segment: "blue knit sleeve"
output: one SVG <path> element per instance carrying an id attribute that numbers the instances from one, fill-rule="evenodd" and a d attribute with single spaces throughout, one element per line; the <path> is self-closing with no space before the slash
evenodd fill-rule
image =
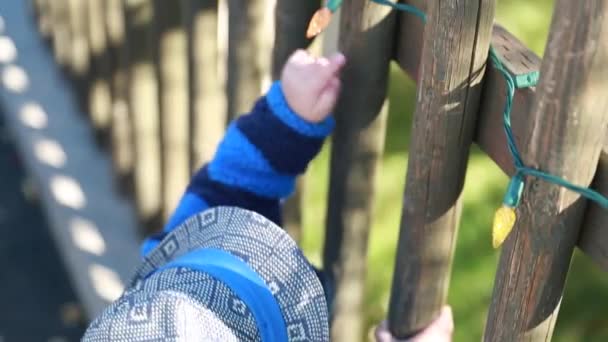
<path id="1" fill-rule="evenodd" d="M 254 211 L 281 225 L 280 202 L 294 191 L 295 177 L 304 172 L 309 162 L 314 158 L 321 148 L 324 140 L 331 132 L 334 126 L 334 121 L 331 117 L 319 123 L 311 123 L 304 120 L 290 108 L 282 92 L 281 84 L 278 82 L 273 84 L 267 95 L 259 99 L 250 113 L 242 116 L 229 125 L 224 138 L 220 144 L 212 161 L 200 169 L 194 176 L 177 208 L 164 228 L 162 233 L 147 240 L 142 248 L 143 255 L 150 250 L 167 234 L 189 217 L 208 208 L 218 206 L 236 206 Z"/>

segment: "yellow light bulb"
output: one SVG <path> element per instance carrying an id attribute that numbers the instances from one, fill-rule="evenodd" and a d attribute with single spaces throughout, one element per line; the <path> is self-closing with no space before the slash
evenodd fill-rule
<path id="1" fill-rule="evenodd" d="M 493 248 L 499 248 L 506 239 L 511 231 L 515 223 L 516 219 L 516 214 L 514 208 L 502 205 L 496 212 L 494 217 L 492 233 L 492 238 Z"/>
<path id="2" fill-rule="evenodd" d="M 306 34 L 306 38 L 310 39 L 316 36 L 325 30 L 329 25 L 331 21 L 332 15 L 332 11 L 326 7 L 324 7 L 316 11 L 311 20 L 307 29 Z"/>

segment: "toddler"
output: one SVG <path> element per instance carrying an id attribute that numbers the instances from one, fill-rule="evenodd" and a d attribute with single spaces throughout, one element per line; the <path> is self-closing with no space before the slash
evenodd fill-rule
<path id="1" fill-rule="evenodd" d="M 213 160 L 196 173 L 176 209 L 161 233 L 146 240 L 142 247 L 143 262 L 125 293 L 91 324 L 85 336 L 88 341 L 122 340 L 221 341 L 329 341 L 329 311 L 327 303 L 331 302 L 331 285 L 320 272 L 313 269 L 295 244 L 281 229 L 281 201 L 293 192 L 296 177 L 304 172 L 308 164 L 320 150 L 325 138 L 332 132 L 334 121 L 330 114 L 339 96 L 341 85 L 339 74 L 347 61 L 341 53 L 329 58 L 315 58 L 300 49 L 290 57 L 282 73 L 281 81 L 273 84 L 267 94 L 258 100 L 249 114 L 240 117 L 230 124 Z M 447 308 L 437 321 L 410 341 L 450 341 L 452 332 L 451 312 Z M 384 342 L 395 341 L 383 323 L 376 331 L 376 340 Z"/>

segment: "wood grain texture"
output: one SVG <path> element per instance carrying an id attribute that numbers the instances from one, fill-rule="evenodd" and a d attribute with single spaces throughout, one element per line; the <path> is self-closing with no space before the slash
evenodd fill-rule
<path id="1" fill-rule="evenodd" d="M 354 0 L 343 3 L 340 27 L 340 48 L 349 60 L 342 73 L 343 91 L 335 112 L 337 125 L 334 132 L 330 165 L 330 183 L 324 252 L 324 267 L 335 280 L 336 294 L 333 305 L 333 318 L 331 334 L 332 341 L 358 341 L 363 335 L 363 299 L 366 270 L 368 238 L 371 221 L 371 211 L 375 190 L 374 185 L 377 167 L 384 143 L 387 108 L 386 94 L 389 66 L 395 34 L 395 13 L 385 6 L 381 6 L 366 0 Z"/>
<path id="2" fill-rule="evenodd" d="M 161 155 L 158 98 L 158 87 L 154 63 L 154 52 L 155 46 L 153 26 L 153 0 L 126 0 L 125 7 L 127 40 L 129 44 L 128 87 L 128 96 L 129 112 L 132 116 L 135 148 L 134 178 L 136 203 L 142 225 L 146 230 L 145 234 L 156 231 L 160 228 L 161 200 Z"/>
<path id="3" fill-rule="evenodd" d="M 513 159 L 508 149 L 503 127 L 503 113 L 506 97 L 506 83 L 504 78 L 491 64 L 486 74 L 475 140 L 482 150 L 489 155 L 500 168 L 508 175 L 513 175 L 514 171 Z M 541 59 L 528 49 L 517 39 L 502 27 L 495 25 L 493 30 L 492 45 L 501 59 L 504 65 L 512 75 L 522 75 L 540 69 Z M 536 91 L 536 87 L 516 89 L 511 114 L 512 118 L 511 122 L 516 142 L 519 147 L 522 143 L 521 138 L 525 123 L 524 119 L 528 114 L 532 106 Z"/>
<path id="4" fill-rule="evenodd" d="M 158 81 L 161 141 L 162 189 L 162 218 L 166 221 L 174 210 L 185 191 L 190 175 L 190 148 L 189 91 L 189 81 L 187 35 L 183 17 L 186 0 L 154 0 L 154 17 L 155 39 L 158 43 L 155 53 L 155 60 L 156 74 Z"/>
<path id="5" fill-rule="evenodd" d="M 305 38 L 305 34 L 308 23 L 313 14 L 321 5 L 320 1 L 282 0 L 278 0 L 275 9 L 275 39 L 272 54 L 272 69 L 271 71 L 273 80 L 280 80 L 280 75 L 283 67 L 288 58 L 295 50 L 308 47 L 311 41 Z M 303 192 L 305 185 L 305 176 L 302 176 L 297 180 L 295 193 L 283 204 L 283 227 L 289 234 L 293 238 L 299 242 L 302 232 L 302 208 Z"/>
<path id="6" fill-rule="evenodd" d="M 512 175 L 514 171 L 513 160 L 508 150 L 502 124 L 502 113 L 505 101 L 506 88 L 504 79 L 497 70 L 490 66 L 486 72 L 483 83 L 483 93 L 479 112 L 476 132 L 474 140 L 481 149 L 508 175 Z M 578 246 L 595 261 L 599 266 L 608 272 L 608 231 L 599 228 L 608 226 L 608 218 L 606 214 L 606 210 L 594 203 L 588 203 L 588 214 L 592 217 L 586 218 L 581 229 L 582 235 Z M 503 58 L 503 62 L 508 70 L 515 74 L 523 74 L 530 71 L 536 71 L 540 69 L 540 58 L 502 27 L 496 24 L 493 28 L 492 39 L 492 44 Z M 403 70 L 415 80 L 418 76 L 418 66 L 422 44 L 421 39 L 417 37 L 415 32 L 421 32 L 422 24 L 417 17 L 401 15 L 400 20 L 400 31 L 395 58 Z M 516 89 L 514 99 L 512 111 L 512 124 L 517 144 L 521 144 L 520 137 L 524 123 L 523 119 L 527 116 L 531 108 L 536 91 L 536 87 Z M 603 194 L 608 194 L 608 183 L 602 180 L 606 178 L 607 168 L 599 166 L 591 188 Z M 600 164 L 605 165 L 608 161 L 608 142 L 603 147 Z M 405 2 L 422 6 L 423 2 L 411 0 Z"/>
<path id="7" fill-rule="evenodd" d="M 396 337 L 405 338 L 427 326 L 438 314 L 446 300 L 451 267 L 461 210 L 461 195 L 465 177 L 469 151 L 473 138 L 481 91 L 481 83 L 488 51 L 494 14 L 494 1 L 479 1 L 475 0 L 456 3 L 447 1 L 431 1 L 427 3 L 428 20 L 424 33 L 416 109 L 414 115 L 400 233 L 389 311 L 389 328 Z"/>
<path id="8" fill-rule="evenodd" d="M 110 132 L 110 143 L 112 154 L 113 166 L 118 182 L 118 186 L 124 194 L 133 195 L 134 180 L 133 175 L 135 152 L 133 126 L 133 118 L 130 114 L 127 100 L 128 94 L 128 45 L 126 29 L 124 0 L 103 0 L 105 19 L 104 25 L 107 38 L 107 50 L 110 73 Z"/>
<path id="9" fill-rule="evenodd" d="M 219 56 L 218 51 L 218 2 L 213 0 L 189 0 L 185 10 L 186 25 L 188 32 L 188 60 L 190 73 L 189 84 L 190 110 L 191 159 L 190 170 L 195 171 L 212 158 L 225 130 L 227 122 L 226 95 L 218 71 Z"/>
<path id="10" fill-rule="evenodd" d="M 267 43 L 268 37 L 264 28 L 266 0 L 228 0 L 228 15 L 229 27 L 227 85 L 228 114 L 230 119 L 250 111 L 255 101 L 260 94 L 263 77 L 269 73 L 264 56 L 269 56 L 264 49 L 270 49 L 271 45 Z"/>
<path id="11" fill-rule="evenodd" d="M 507 175 L 513 175 L 514 169 L 512 156 L 508 150 L 503 128 L 502 112 L 505 101 L 506 84 L 502 75 L 491 66 L 486 73 L 482 101 L 477 124 L 476 143 Z M 581 237 L 578 243 L 579 248 L 593 259 L 599 266 L 608 272 L 608 232 L 604 229 L 608 224 L 608 211 L 594 202 L 590 202 L 586 211 L 584 222 L 581 229 Z M 500 26 L 494 25 L 492 44 L 503 59 L 504 66 L 514 75 L 540 70 L 541 59 Z M 512 112 L 512 126 L 518 147 L 523 143 L 521 136 L 524 131 L 526 123 L 525 119 L 532 107 L 536 92 L 536 87 L 516 89 Z M 608 194 L 608 153 L 608 142 L 605 142 L 591 187 L 602 194 Z"/>
<path id="12" fill-rule="evenodd" d="M 557 175 L 577 184 L 589 185 L 594 175 L 608 127 L 608 97 L 600 95 L 608 89 L 608 39 L 608 4 L 601 0 L 576 3 L 565 0 L 557 0 L 535 100 L 529 115 L 521 119 L 524 123 L 520 136 L 522 157 L 528 165 Z M 504 244 L 497 272 L 493 296 L 484 337 L 484 341 L 549 341 L 551 338 L 573 250 L 578 239 L 586 203 L 580 195 L 544 181 L 528 177 L 521 204 L 517 211 L 518 219 L 512 233 Z"/>

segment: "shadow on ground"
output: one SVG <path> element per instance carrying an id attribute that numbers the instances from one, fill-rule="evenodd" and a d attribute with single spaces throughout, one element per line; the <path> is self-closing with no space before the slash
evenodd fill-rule
<path id="1" fill-rule="evenodd" d="M 82 336 L 85 326 L 83 315 L 51 237 L 42 211 L 36 200 L 35 190 L 24 171 L 5 125 L 0 109 L 0 236 L 0 287 L 0 342 L 23 341 L 77 341 Z"/>

